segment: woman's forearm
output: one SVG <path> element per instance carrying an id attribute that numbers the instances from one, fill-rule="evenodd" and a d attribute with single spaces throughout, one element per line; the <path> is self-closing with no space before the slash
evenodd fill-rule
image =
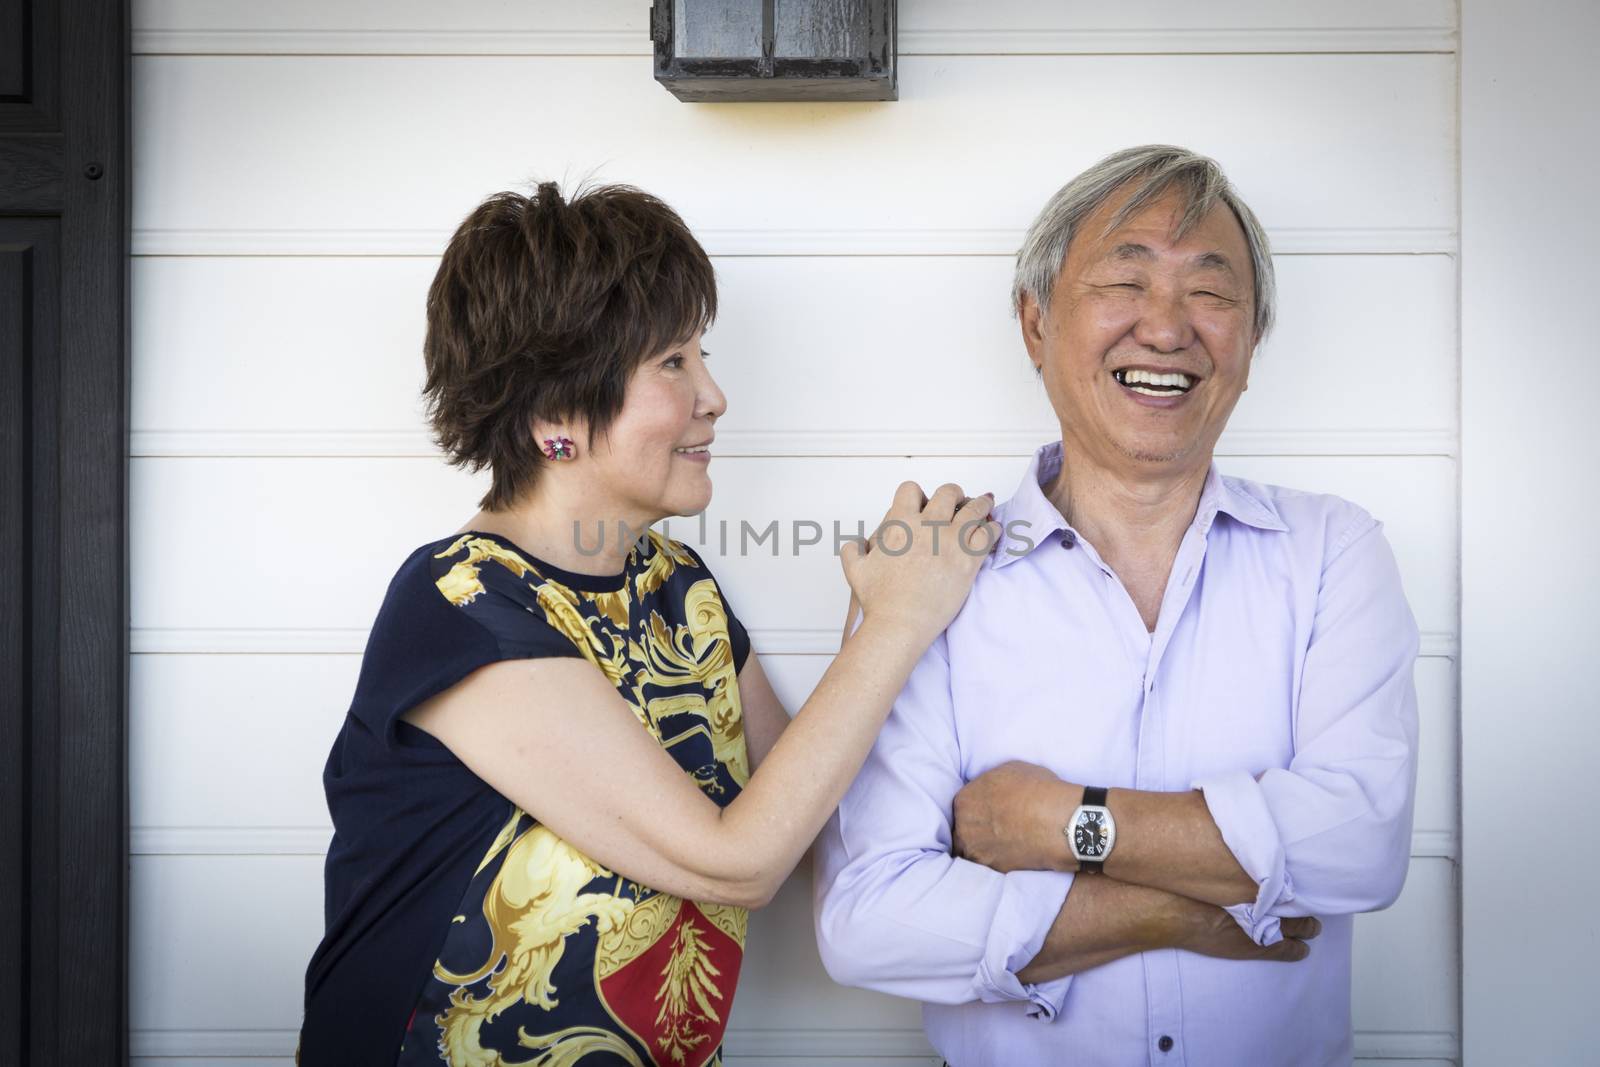
<path id="1" fill-rule="evenodd" d="M 718 813 L 729 844 L 739 849 L 749 883 L 763 894 L 775 892 L 821 829 L 859 771 L 892 706 L 919 660 L 959 611 L 988 552 L 1001 532 L 992 519 L 992 493 L 969 499 L 955 483 L 944 483 L 928 497 L 914 481 L 897 486 L 893 503 L 874 536 L 841 546 L 840 557 L 847 581 L 865 616 L 860 626 L 848 635 L 828 672 L 733 803 Z M 893 551 L 884 544 L 885 531 L 891 526 L 902 532 Z M 951 527 L 941 550 L 938 528 Z"/>
<path id="2" fill-rule="evenodd" d="M 734 802 L 720 812 L 725 850 L 735 861 L 756 897 L 769 897 L 790 873 L 840 801 L 859 770 L 897 696 L 929 643 L 927 636 L 906 625 L 869 617 L 846 639 L 827 672 Z"/>

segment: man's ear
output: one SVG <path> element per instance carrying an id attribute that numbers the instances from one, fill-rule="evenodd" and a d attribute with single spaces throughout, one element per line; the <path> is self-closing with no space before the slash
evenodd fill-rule
<path id="1" fill-rule="evenodd" d="M 1030 359 L 1038 372 L 1042 373 L 1043 347 L 1043 313 L 1037 301 L 1031 293 L 1024 291 L 1020 298 L 1018 306 L 1018 318 L 1024 344 Z"/>

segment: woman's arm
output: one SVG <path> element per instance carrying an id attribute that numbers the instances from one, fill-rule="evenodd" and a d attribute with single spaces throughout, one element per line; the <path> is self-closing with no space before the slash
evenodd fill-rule
<path id="1" fill-rule="evenodd" d="M 738 676 L 738 682 L 747 749 L 751 768 L 758 768 L 792 718 L 772 687 L 753 648 Z M 841 638 L 841 647 L 849 638 L 854 620 L 860 612 L 859 603 L 852 592 L 847 610 L 847 616 Z"/>
<path id="2" fill-rule="evenodd" d="M 447 745 L 476 775 L 594 860 L 651 887 L 690 899 L 754 906 L 765 904 L 792 870 L 851 782 L 914 663 L 963 603 L 984 553 L 964 550 L 948 536 L 934 549 L 928 524 L 974 525 L 969 541 L 981 545 L 999 534 L 984 518 L 992 500 L 980 496 L 959 509 L 960 489 L 944 485 L 925 504 L 918 486 L 903 483 L 885 520 L 897 520 L 911 541 L 904 552 L 878 551 L 849 543 L 841 554 L 847 578 L 863 606 L 864 619 L 742 791 L 725 809 L 712 802 L 643 728 L 627 703 L 592 664 L 576 659 L 511 660 L 489 665 L 403 716 Z"/>
<path id="3" fill-rule="evenodd" d="M 813 696 L 742 793 L 726 810 L 715 805 L 646 730 L 604 675 L 587 661 L 567 658 L 504 661 L 484 667 L 460 683 L 404 716 L 443 742 L 480 778 L 590 857 L 640 883 L 690 899 L 757 907 L 768 901 L 831 810 L 863 758 L 880 719 L 920 651 L 892 629 L 864 631 L 837 658 Z"/>
<path id="4" fill-rule="evenodd" d="M 753 648 L 738 676 L 740 703 L 750 767 L 754 770 L 759 768 L 773 748 L 790 721 L 788 712 L 772 687 Z"/>

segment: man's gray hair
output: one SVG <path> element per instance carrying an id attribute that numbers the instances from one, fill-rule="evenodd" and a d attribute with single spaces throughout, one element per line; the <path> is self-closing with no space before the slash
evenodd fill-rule
<path id="1" fill-rule="evenodd" d="M 1048 309 L 1049 299 L 1071 243 L 1083 221 L 1124 186 L 1132 192 L 1106 227 L 1107 234 L 1168 192 L 1177 192 L 1184 211 L 1175 236 L 1181 239 L 1220 201 L 1229 207 L 1242 225 L 1254 274 L 1254 328 L 1258 340 L 1265 337 L 1275 318 L 1275 281 L 1268 237 L 1253 212 L 1240 198 L 1215 160 L 1172 145 L 1145 145 L 1119 151 L 1098 162 L 1063 186 L 1047 203 L 1029 229 L 1017 257 L 1012 296 L 1014 310 L 1020 310 L 1024 293 L 1032 296 L 1042 311 Z"/>

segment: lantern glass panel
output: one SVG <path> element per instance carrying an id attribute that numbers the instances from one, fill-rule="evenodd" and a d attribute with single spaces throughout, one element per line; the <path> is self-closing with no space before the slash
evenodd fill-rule
<path id="1" fill-rule="evenodd" d="M 776 0 L 775 21 L 775 56 L 787 58 L 852 58 L 865 56 L 868 50 L 868 0 Z"/>
<path id="2" fill-rule="evenodd" d="M 754 58 L 762 56 L 762 0 L 675 0 L 673 21 L 674 31 L 674 53 L 680 57 L 709 58 Z"/>

